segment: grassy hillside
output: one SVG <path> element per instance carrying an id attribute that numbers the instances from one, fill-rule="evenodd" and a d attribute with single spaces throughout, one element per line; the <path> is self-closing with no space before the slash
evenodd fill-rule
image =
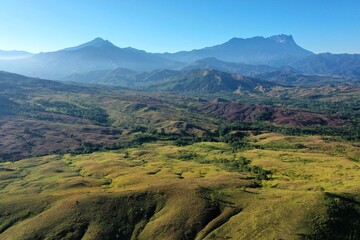
<path id="1" fill-rule="evenodd" d="M 225 93 L 221 92 L 202 94 L 195 92 L 178 94 L 167 92 L 138 91 L 100 86 L 64 84 L 0 72 L 0 239 L 251 239 L 359 239 L 360 200 L 358 175 L 360 166 L 359 88 L 346 86 L 328 86 L 305 88 L 274 87 L 266 91 Z"/>
<path id="2" fill-rule="evenodd" d="M 264 92 L 277 85 L 273 83 L 269 82 L 265 80 L 255 78 L 247 77 L 237 74 L 231 74 L 215 70 L 203 69 L 195 69 L 176 76 L 158 84 L 151 86 L 151 89 L 158 90 L 162 90 L 174 92 L 187 92 L 208 93 L 212 93 L 227 92 L 227 93 L 238 92 L 239 93 L 243 91 L 250 92 Z"/>
<path id="3" fill-rule="evenodd" d="M 247 150 L 236 150 L 228 144 L 203 142 L 181 147 L 169 142 L 157 142 L 145 144 L 140 147 L 82 155 L 52 155 L 45 157 L 28 159 L 0 165 L 1 193 L 0 207 L 1 215 L 0 236 L 5 239 L 32 239 L 36 238 L 59 239 L 214 239 L 224 238 L 247 239 L 355 239 L 359 237 L 357 230 L 359 226 L 358 180 L 356 176 L 360 167 L 356 157 L 360 154 L 360 148 L 355 144 L 326 141 L 319 136 L 293 137 L 276 134 L 262 134 L 248 138 L 251 145 Z"/>

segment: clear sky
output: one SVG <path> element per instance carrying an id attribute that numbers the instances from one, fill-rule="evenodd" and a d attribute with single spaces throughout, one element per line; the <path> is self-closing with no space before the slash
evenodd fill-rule
<path id="1" fill-rule="evenodd" d="M 355 0 L 0 0 L 0 50 L 24 50 L 32 52 L 52 51 L 81 44 L 97 37 L 101 37 L 110 41 L 120 47 L 132 47 L 152 52 L 173 52 L 181 50 L 189 50 L 222 43 L 234 37 L 269 36 L 282 33 L 293 35 L 296 42 L 301 46 L 314 52 L 351 53 L 360 53 L 360 0 Z"/>

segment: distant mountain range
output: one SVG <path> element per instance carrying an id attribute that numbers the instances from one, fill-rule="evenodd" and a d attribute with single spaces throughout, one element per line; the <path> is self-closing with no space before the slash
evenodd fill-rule
<path id="1" fill-rule="evenodd" d="M 302 72 L 306 73 L 315 74 L 323 74 L 343 76 L 356 77 L 360 78 L 360 54 L 338 54 L 322 53 L 324 54 L 319 54 L 306 57 L 295 62 L 290 65 Z"/>
<path id="2" fill-rule="evenodd" d="M 33 56 L 33 54 L 28 52 L 22 51 L 6 51 L 0 50 L 0 60 L 13 60 L 27 58 Z"/>
<path id="3" fill-rule="evenodd" d="M 257 37 L 245 39 L 234 38 L 225 43 L 214 46 L 196 50 L 173 53 L 151 53 L 131 48 L 120 48 L 108 41 L 98 38 L 78 46 L 63 49 L 58 51 L 35 54 L 19 51 L 0 51 L 0 70 L 17 73 L 29 76 L 48 79 L 135 87 L 147 83 L 153 83 L 155 76 L 160 78 L 155 80 L 161 82 L 166 77 L 173 77 L 178 74 L 177 71 L 184 72 L 200 69 L 215 70 L 232 74 L 238 74 L 272 81 L 277 84 L 304 86 L 329 83 L 344 84 L 342 83 L 357 84 L 360 77 L 360 55 L 354 54 L 315 54 L 298 46 L 292 36 L 282 34 L 266 38 L 262 37 Z"/>
<path id="4" fill-rule="evenodd" d="M 303 74 L 291 68 L 284 68 L 278 70 L 255 75 L 256 78 L 265 79 L 271 82 L 287 86 L 293 86 L 306 87 L 313 86 L 330 85 L 328 84 L 335 85 L 345 84 L 356 85 L 360 85 L 360 79 L 352 77 L 341 76 L 335 75 L 330 75 L 308 74 Z"/>
<path id="5" fill-rule="evenodd" d="M 282 35 L 277 35 L 268 38 L 260 37 L 255 37 L 246 39 L 240 38 L 234 38 L 225 43 L 211 47 L 207 47 L 202 49 L 189 51 L 184 51 L 172 54 L 163 54 L 161 55 L 167 58 L 176 61 L 184 62 L 188 63 L 205 58 L 214 57 L 223 61 L 252 64 L 263 64 L 277 66 L 286 65 L 302 58 L 314 55 L 315 54 L 298 46 L 294 41 L 292 36 Z"/>
<path id="6" fill-rule="evenodd" d="M 117 69 L 107 75 L 111 75 L 117 80 L 109 84 L 103 83 L 105 85 L 111 85 L 131 87 L 135 87 L 145 89 L 152 91 L 183 92 L 211 93 L 222 92 L 230 93 L 251 92 L 265 92 L 278 85 L 265 80 L 243 76 L 238 74 L 231 74 L 214 70 L 208 70 L 200 69 L 188 71 L 182 71 L 166 70 L 154 71 L 150 73 L 133 74 L 127 75 L 128 73 L 122 69 Z M 51 87 L 65 86 L 59 82 L 27 77 L 22 75 L 5 72 L 0 71 L 0 78 L 5 88 L 9 85 L 9 90 L 21 82 L 22 86 L 27 86 L 29 84 L 33 86 L 45 86 L 51 85 Z M 71 86 L 78 87 L 81 85 L 71 85 Z M 110 79 L 110 77 L 104 79 Z"/>
<path id="7" fill-rule="evenodd" d="M 30 76 L 51 79 L 61 79 L 73 74 L 84 73 L 92 71 L 115 69 L 120 67 L 132 69 L 138 71 L 147 71 L 159 68 L 172 68 L 179 65 L 178 63 L 147 52 L 131 48 L 121 48 L 117 47 L 111 43 L 100 38 L 97 38 L 92 41 L 78 46 L 57 51 L 37 54 L 29 58 L 9 61 L 0 61 L 0 69 L 7 71 L 23 74 Z"/>

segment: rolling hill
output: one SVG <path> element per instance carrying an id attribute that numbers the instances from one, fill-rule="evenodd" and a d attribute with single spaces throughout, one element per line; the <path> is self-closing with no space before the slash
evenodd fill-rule
<path id="1" fill-rule="evenodd" d="M 265 65 L 253 65 L 241 63 L 234 63 L 221 61 L 213 57 L 209 58 L 207 58 L 198 60 L 189 64 L 183 68 L 182 69 L 182 70 L 205 69 L 212 69 L 224 72 L 233 73 L 239 74 L 247 76 L 253 76 L 257 74 L 266 73 L 271 72 L 277 70 L 277 68 Z"/>
<path id="2" fill-rule="evenodd" d="M 152 89 L 175 92 L 186 92 L 209 93 L 215 93 L 226 92 L 230 93 L 235 92 L 247 91 L 251 92 L 256 91 L 262 92 L 267 91 L 272 87 L 277 85 L 268 81 L 244 76 L 237 74 L 232 74 L 210 69 L 198 69 L 185 72 L 175 77 L 169 79 L 161 83 L 153 85 Z"/>
<path id="3" fill-rule="evenodd" d="M 169 87 L 176 80 L 179 92 L 137 91 L 118 87 L 67 83 L 38 79 L 0 71 L 0 239 L 196 239 L 331 239 L 359 239 L 360 196 L 358 188 L 360 125 L 359 88 L 334 86 L 330 87 L 288 88 L 257 79 L 213 70 L 193 70 L 186 72 L 161 70 L 147 73 L 141 78 L 153 82 L 162 79 L 158 86 Z M 249 91 L 231 92 L 241 86 Z M 268 87 L 268 91 L 260 91 L 259 85 Z M 119 68 L 119 74 L 127 71 Z"/>

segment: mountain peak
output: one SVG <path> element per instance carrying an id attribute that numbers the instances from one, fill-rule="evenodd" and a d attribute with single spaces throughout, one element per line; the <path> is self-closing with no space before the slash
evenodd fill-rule
<path id="1" fill-rule="evenodd" d="M 234 37 L 227 42 L 232 43 L 236 43 L 240 41 L 243 41 L 256 40 L 264 39 L 264 37 L 258 36 L 254 37 L 248 38 L 242 38 Z"/>
<path id="2" fill-rule="evenodd" d="M 266 38 L 261 36 L 252 37 L 250 38 L 240 38 L 234 37 L 227 42 L 234 43 L 245 41 L 252 41 L 252 42 L 256 41 L 271 40 L 277 43 L 290 44 L 288 43 L 293 44 L 295 43 L 292 35 L 278 34 L 280 35 L 274 35 Z"/>
<path id="3" fill-rule="evenodd" d="M 78 50 L 87 47 L 92 47 L 99 48 L 109 46 L 114 47 L 114 46 L 110 41 L 106 40 L 105 40 L 102 38 L 98 37 L 94 39 L 93 40 L 88 42 L 75 47 L 67 48 L 63 50 Z"/>
<path id="4" fill-rule="evenodd" d="M 99 37 L 98 37 L 93 40 L 91 41 L 105 41 L 103 38 Z"/>
<path id="5" fill-rule="evenodd" d="M 292 35 L 289 35 L 282 34 L 278 35 L 274 35 L 270 37 L 269 38 L 269 39 L 274 41 L 278 43 L 287 44 L 295 44 L 294 40 Z"/>
<path id="6" fill-rule="evenodd" d="M 84 44 L 80 45 L 81 46 L 86 46 L 84 45 L 89 46 L 97 47 L 108 46 L 114 46 L 111 42 L 100 37 L 98 37 L 93 40 Z"/>
<path id="7" fill-rule="evenodd" d="M 106 40 L 102 39 L 104 38 L 98 37 L 89 42 L 87 43 L 97 44 L 106 42 Z"/>

